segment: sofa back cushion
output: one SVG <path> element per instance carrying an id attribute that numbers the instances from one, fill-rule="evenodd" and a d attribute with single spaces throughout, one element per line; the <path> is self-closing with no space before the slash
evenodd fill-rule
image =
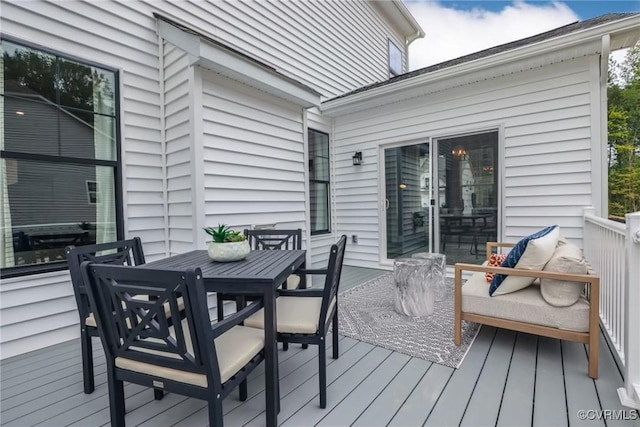
<path id="1" fill-rule="evenodd" d="M 551 258 L 555 250 L 560 234 L 559 227 L 554 225 L 546 228 L 522 239 L 511 250 L 500 267 L 506 267 L 533 270 L 541 270 Z M 489 291 L 489 296 L 500 295 L 517 291 L 530 285 L 534 282 L 535 277 L 516 276 L 510 275 L 496 274 L 491 283 Z"/>
<path id="2" fill-rule="evenodd" d="M 540 284 L 541 294 L 545 301 L 551 305 L 558 307 L 564 307 L 573 305 L 579 300 L 585 288 L 585 282 L 568 281 L 552 279 L 541 279 Z M 582 254 L 581 249 L 570 243 L 565 243 L 557 246 L 552 257 L 543 269 L 545 271 L 563 273 L 586 274 L 588 273 L 587 263 Z"/>

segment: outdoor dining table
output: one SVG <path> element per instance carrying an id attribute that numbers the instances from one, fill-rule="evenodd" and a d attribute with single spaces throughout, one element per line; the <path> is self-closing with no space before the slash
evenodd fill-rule
<path id="1" fill-rule="evenodd" d="M 208 292 L 216 292 L 252 295 L 261 295 L 264 301 L 265 347 L 265 372 L 266 410 L 267 426 L 277 426 L 277 416 L 279 409 L 278 362 L 276 327 L 276 296 L 278 287 L 284 283 L 289 275 L 299 268 L 304 267 L 306 254 L 306 250 L 258 250 L 250 252 L 244 260 L 233 262 L 215 262 L 210 259 L 206 250 L 196 250 L 145 264 L 145 268 L 152 268 L 181 271 L 191 268 L 199 267 L 202 271 L 205 288 Z"/>

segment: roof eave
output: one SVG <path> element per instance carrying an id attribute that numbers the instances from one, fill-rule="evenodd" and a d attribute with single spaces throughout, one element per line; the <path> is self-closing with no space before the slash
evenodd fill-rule
<path id="1" fill-rule="evenodd" d="M 425 36 L 425 32 L 401 0 L 386 1 L 382 0 L 370 0 L 370 3 L 392 24 L 401 31 L 407 45 L 408 45 L 415 40 Z"/>
<path id="2" fill-rule="evenodd" d="M 158 32 L 162 37 L 189 54 L 189 64 L 203 67 L 214 72 L 276 96 L 305 108 L 318 107 L 321 102 L 321 94 L 313 89 L 283 74 L 272 67 L 250 58 L 218 43 L 213 43 L 202 36 L 188 32 L 164 20 L 158 19 Z"/>
<path id="3" fill-rule="evenodd" d="M 593 43 L 601 48 L 601 37 L 608 34 L 611 36 L 611 50 L 633 46 L 640 37 L 640 15 L 636 15 L 616 21 L 525 46 L 438 70 L 368 90 L 332 100 L 326 101 L 319 108 L 324 115 L 332 116 L 362 109 L 363 104 L 368 104 L 371 100 L 398 93 L 400 91 L 410 91 L 420 86 L 498 66 L 527 58 L 567 49 L 584 44 Z"/>

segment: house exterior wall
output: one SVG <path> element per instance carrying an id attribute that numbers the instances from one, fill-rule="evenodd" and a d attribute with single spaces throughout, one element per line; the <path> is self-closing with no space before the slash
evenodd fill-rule
<path id="1" fill-rule="evenodd" d="M 581 244 L 583 207 L 597 204 L 601 177 L 598 171 L 602 150 L 599 131 L 600 103 L 599 78 L 599 57 L 591 56 L 416 97 L 399 102 L 340 116 L 335 119 L 335 186 L 337 233 L 359 234 L 359 244 L 351 246 L 345 257 L 345 264 L 366 267 L 380 267 L 380 240 L 386 238 L 380 229 L 381 190 L 379 181 L 384 176 L 380 169 L 379 146 L 403 142 L 424 142 L 437 138 L 497 128 L 500 140 L 500 225 L 497 238 L 506 241 L 516 241 L 523 236 L 551 224 L 558 224 L 565 237 Z M 351 156 L 355 150 L 362 150 L 366 162 L 357 168 L 352 165 Z"/>
<path id="2" fill-rule="evenodd" d="M 192 153 L 192 117 L 195 108 L 190 90 L 190 82 L 194 71 L 188 67 L 188 55 L 178 48 L 165 42 L 163 48 L 164 115 L 166 179 L 166 192 L 167 208 L 166 212 L 168 251 L 171 255 L 184 252 L 193 249 L 194 227 L 193 220 L 194 208 L 193 204 L 191 159 Z"/>
<path id="3" fill-rule="evenodd" d="M 219 223 L 228 223 L 238 229 L 249 228 L 253 225 L 275 223 L 282 229 L 306 229 L 305 200 L 305 174 L 303 112 L 301 107 L 266 93 L 253 90 L 247 86 L 202 69 L 202 93 L 203 109 L 202 131 L 204 186 L 204 221 L 207 226 L 215 226 Z"/>
<path id="4" fill-rule="evenodd" d="M 119 70 L 119 93 L 122 152 L 124 227 L 126 236 L 139 236 L 142 240 L 146 257 L 150 261 L 190 249 L 202 233 L 198 222 L 188 216 L 204 208 L 209 219 L 225 218 L 235 194 L 220 187 L 214 174 L 194 178 L 189 166 L 200 155 L 186 145 L 201 130 L 208 132 L 209 123 L 199 125 L 193 118 L 204 116 L 195 109 L 209 93 L 194 94 L 193 86 L 197 81 L 195 68 L 186 66 L 186 57 L 171 46 L 159 46 L 154 12 L 188 24 L 193 28 L 276 68 L 318 91 L 328 98 L 388 77 L 387 49 L 389 37 L 402 46 L 403 39 L 367 2 L 177 2 L 156 0 L 117 2 L 70 1 L 17 1 L 3 1 L 0 25 L 2 34 L 23 42 Z M 4 280 L 0 286 L 0 357 L 4 358 L 78 336 L 77 313 L 67 272 L 60 272 Z M 300 224 L 306 229 L 302 216 L 305 181 L 303 158 L 306 149 L 303 138 L 283 151 L 296 158 L 279 161 L 279 168 L 292 167 L 286 193 L 293 199 L 278 199 L 294 209 L 295 215 L 281 219 L 288 225 Z M 188 190 L 198 178 L 208 185 L 208 197 L 228 197 L 222 204 L 188 201 Z M 43 288 L 60 286 L 66 290 L 49 298 Z M 253 221 L 254 208 L 247 208 L 245 222 Z M 8 317 L 19 306 L 27 316 Z M 285 128 L 281 132 L 305 135 L 306 128 L 295 132 Z M 275 104 L 276 116 L 287 109 Z M 249 155 L 240 151 L 238 157 L 248 162 Z M 36 329 L 25 327 L 35 321 L 39 323 Z M 265 149 L 274 139 L 265 138 Z M 295 120 L 286 126 L 301 125 Z M 6 301 L 19 301 L 13 307 Z M 236 139 L 243 133 L 237 128 Z"/>

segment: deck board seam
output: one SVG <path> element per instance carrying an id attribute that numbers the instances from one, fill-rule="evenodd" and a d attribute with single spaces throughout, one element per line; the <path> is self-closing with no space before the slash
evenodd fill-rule
<path id="1" fill-rule="evenodd" d="M 347 369 L 338 376 L 332 381 L 327 383 L 327 388 L 344 375 L 348 372 L 361 361 L 369 354 L 378 347 L 371 345 L 371 348 L 356 361 Z M 284 424 L 288 420 L 294 416 L 308 404 L 312 401 L 316 399 L 319 393 L 315 393 L 312 398 L 303 403 L 300 408 L 299 408 L 288 417 L 282 420 L 279 420 L 279 424 Z M 316 378 L 319 374 L 314 374 L 313 376 L 296 387 L 289 393 L 287 395 L 292 393 L 303 385 Z"/>
<path id="2" fill-rule="evenodd" d="M 502 391 L 500 402 L 498 406 L 498 411 L 494 427 L 498 427 L 498 422 L 500 418 L 500 413 L 502 409 L 502 406 L 507 385 L 512 365 L 514 353 L 515 353 L 516 344 L 521 333 L 517 332 L 514 338 L 510 357 L 509 364 L 505 378 L 505 382 Z"/>
<path id="3" fill-rule="evenodd" d="M 474 384 L 472 388 L 471 393 L 463 411 L 460 419 L 458 425 L 461 425 L 462 421 L 464 418 L 479 381 L 488 359 L 489 355 L 497 337 L 498 333 L 498 328 L 494 328 L 494 332 L 491 343 L 488 348 L 486 353 L 481 367 L 475 380 Z"/>
<path id="4" fill-rule="evenodd" d="M 389 381 L 385 387 L 375 396 L 356 418 L 351 425 L 355 424 L 362 416 L 373 404 L 384 392 L 389 385 L 393 382 L 402 371 L 415 357 L 410 357 L 406 362 L 396 373 Z M 402 406 L 407 399 L 411 394 L 417 385 L 422 379 L 426 373 L 431 367 L 434 363 L 431 363 L 425 372 L 420 378 L 416 384 L 409 393 L 403 402 L 399 407 L 394 414 L 390 419 L 391 420 Z"/>
<path id="5" fill-rule="evenodd" d="M 429 418 L 433 412 L 439 401 L 442 395 L 446 389 L 453 376 L 455 372 L 455 369 L 452 369 L 449 375 L 449 377 L 445 383 L 438 396 L 433 403 L 433 404 L 422 425 L 425 426 Z M 425 374 L 430 370 L 434 363 L 433 362 Z M 394 419 L 395 417 L 400 409 L 394 414 Z M 415 390 L 415 386 L 411 391 Z M 420 381 L 422 381 L 423 375 Z M 420 382 L 415 385 L 417 386 Z M 406 403 L 406 398 L 405 401 Z M 404 406 L 404 401 L 403 404 Z"/>
<path id="6" fill-rule="evenodd" d="M 388 355 L 377 364 L 359 383 L 354 385 L 351 390 L 324 415 L 315 425 L 318 425 L 328 416 L 346 399 L 364 382 L 390 357 L 395 353 L 391 350 Z M 405 366 L 409 359 L 403 366 Z M 329 386 L 327 384 L 327 389 Z M 362 412 L 359 414 L 362 415 Z"/>

